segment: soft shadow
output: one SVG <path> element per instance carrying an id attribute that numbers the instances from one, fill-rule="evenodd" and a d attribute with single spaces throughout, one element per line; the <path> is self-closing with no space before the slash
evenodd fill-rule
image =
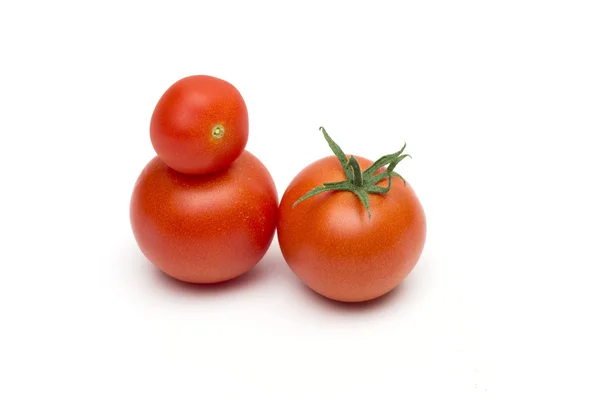
<path id="1" fill-rule="evenodd" d="M 307 286 L 300 283 L 303 292 L 308 299 L 313 303 L 330 311 L 338 313 L 368 313 L 380 311 L 398 304 L 406 297 L 409 291 L 409 285 L 403 281 L 394 289 L 382 296 L 368 301 L 351 303 L 347 302 L 342 302 L 330 299 L 314 291 Z"/>
<path id="2" fill-rule="evenodd" d="M 178 295 L 211 296 L 243 290 L 247 289 L 262 282 L 266 281 L 276 268 L 277 259 L 267 254 L 254 268 L 240 276 L 223 282 L 205 284 L 195 283 L 191 283 L 180 281 L 166 274 L 152 264 L 147 259 L 143 258 L 143 268 L 150 277 L 150 284 L 158 288 Z"/>

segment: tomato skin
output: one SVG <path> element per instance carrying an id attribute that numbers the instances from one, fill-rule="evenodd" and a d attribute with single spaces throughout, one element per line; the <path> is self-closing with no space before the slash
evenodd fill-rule
<path id="1" fill-rule="evenodd" d="M 294 273 L 310 288 L 328 298 L 345 302 L 356 302 L 369 300 L 385 294 L 397 286 L 414 268 L 423 250 L 426 233 L 426 222 L 423 209 L 413 189 L 397 177 L 393 178 L 392 189 L 385 195 L 369 194 L 370 206 L 372 215 L 370 221 L 365 208 L 355 194 L 345 191 L 326 192 L 303 201 L 292 208 L 293 203 L 313 188 L 326 182 L 342 181 L 346 178 L 336 156 L 330 156 L 310 164 L 295 177 L 284 193 L 279 208 L 277 233 L 279 242 L 284 258 Z M 363 171 L 373 163 L 361 157 L 356 157 Z M 378 185 L 387 187 L 387 179 Z"/>
<path id="2" fill-rule="evenodd" d="M 276 189 L 270 174 L 261 162 L 246 150 L 228 169 L 209 175 L 183 175 L 168 167 L 158 156 L 148 163 L 135 184 L 130 205 L 130 218 L 135 238 L 144 255 L 157 267 L 170 276 L 183 281 L 195 283 L 212 283 L 232 279 L 248 271 L 257 264 L 267 251 L 275 233 L 278 199 Z"/>
<path id="3" fill-rule="evenodd" d="M 150 122 L 150 135 L 153 147 L 161 159 L 169 166 L 179 172 L 189 174 L 205 174 L 224 169 L 242 154 L 248 139 L 248 113 L 246 105 L 239 91 L 228 82 L 214 77 L 203 75 L 196 75 L 181 79 L 168 88 L 156 105 Z M 222 127 L 223 136 L 218 138 L 213 135 L 213 131 L 218 126 Z"/>

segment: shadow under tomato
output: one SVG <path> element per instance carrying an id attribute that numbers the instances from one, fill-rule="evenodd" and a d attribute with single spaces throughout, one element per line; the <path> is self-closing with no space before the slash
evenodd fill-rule
<path id="1" fill-rule="evenodd" d="M 254 268 L 238 277 L 223 282 L 203 284 L 199 283 L 192 283 L 180 281 L 166 274 L 152 264 L 147 260 L 145 260 L 146 266 L 150 271 L 152 283 L 165 290 L 179 294 L 202 295 L 216 295 L 222 293 L 246 289 L 266 280 L 276 266 L 277 260 L 267 254 Z"/>
<path id="2" fill-rule="evenodd" d="M 360 302 L 342 302 L 330 299 L 314 291 L 304 284 L 300 283 L 301 289 L 305 295 L 310 301 L 318 306 L 322 307 L 329 311 L 340 313 L 367 313 L 380 311 L 389 307 L 393 307 L 398 304 L 405 298 L 409 291 L 409 287 L 405 282 L 401 282 L 397 287 L 384 295 L 368 301 Z"/>

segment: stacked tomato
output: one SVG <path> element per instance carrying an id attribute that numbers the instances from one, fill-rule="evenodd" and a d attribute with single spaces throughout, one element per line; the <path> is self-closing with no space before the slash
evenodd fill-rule
<path id="1" fill-rule="evenodd" d="M 247 107 L 239 91 L 232 84 L 214 77 L 198 75 L 181 79 L 168 88 L 158 102 L 152 115 L 150 127 L 150 137 L 157 156 L 146 165 L 135 185 L 130 206 L 130 217 L 134 235 L 141 250 L 150 261 L 168 275 L 183 281 L 197 283 L 212 283 L 232 279 L 250 270 L 265 254 L 275 233 L 278 204 L 278 198 L 273 179 L 263 164 L 245 148 L 249 132 Z"/>
<path id="2" fill-rule="evenodd" d="M 228 82 L 208 76 L 191 76 L 177 82 L 169 88 L 159 101 L 152 116 L 150 131 L 152 143 L 158 155 L 146 166 L 135 185 L 131 205 L 131 220 L 135 237 L 142 251 L 153 264 L 172 277 L 188 282 L 209 283 L 228 280 L 247 272 L 263 257 L 273 238 L 276 225 L 282 254 L 293 272 L 310 288 L 328 298 L 349 302 L 370 300 L 391 291 L 409 274 L 418 261 L 425 243 L 426 227 L 423 209 L 414 191 L 394 169 L 405 158 L 404 147 L 373 162 L 361 157 L 347 156 L 322 127 L 323 135 L 335 155 L 314 162 L 301 171 L 288 186 L 279 206 L 275 186 L 269 172 L 257 158 L 244 149 L 248 138 L 248 113 L 241 94 Z"/>

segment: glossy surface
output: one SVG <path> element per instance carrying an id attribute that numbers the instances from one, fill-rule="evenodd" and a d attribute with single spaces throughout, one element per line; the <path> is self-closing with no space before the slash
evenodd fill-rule
<path id="1" fill-rule="evenodd" d="M 150 131 L 151 141 L 156 152 L 166 164 L 179 172 L 191 174 L 211 173 L 226 168 L 243 152 L 248 139 L 248 112 L 244 101 L 238 90 L 228 82 L 211 76 L 197 75 L 184 78 L 172 85 L 163 95 L 158 102 L 151 118 Z"/>
<path id="2" fill-rule="evenodd" d="M 156 156 L 142 172 L 135 185 L 130 206 L 130 216 L 134 235 L 141 250 L 150 261 L 168 275 L 183 281 L 198 283 L 210 283 L 228 280 L 243 274 L 255 266 L 264 255 L 273 239 L 276 223 L 278 198 L 272 178 L 261 162 L 249 152 L 245 151 L 227 170 L 209 175 L 194 176 L 181 174 L 169 168 Z"/>
<path id="3" fill-rule="evenodd" d="M 410 272 L 416 264 L 424 247 L 426 232 L 425 216 L 421 205 L 412 188 L 397 177 L 393 178 L 392 189 L 385 195 L 369 195 L 372 216 L 369 221 L 366 209 L 354 194 L 340 191 L 323 193 L 302 202 L 292 209 L 293 203 L 311 189 L 326 182 L 340 181 L 345 179 L 343 171 L 336 157 L 332 156 L 317 161 L 305 168 L 292 181 L 284 194 L 279 208 L 278 227 L 278 239 L 285 260 L 296 275 L 308 286 L 317 292 L 331 299 L 348 302 L 366 301 L 381 296 L 396 287 Z M 356 156 L 362 170 L 370 166 L 373 162 Z M 379 186 L 387 186 L 387 181 L 382 181 Z"/>

